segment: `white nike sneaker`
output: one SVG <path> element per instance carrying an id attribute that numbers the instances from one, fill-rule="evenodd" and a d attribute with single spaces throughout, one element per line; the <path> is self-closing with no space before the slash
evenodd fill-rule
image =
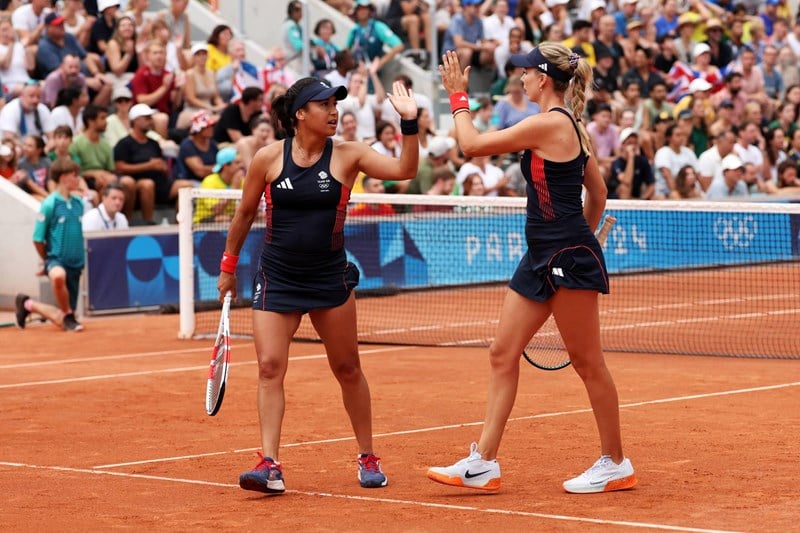
<path id="1" fill-rule="evenodd" d="M 619 464 L 614 463 L 610 456 L 604 454 L 590 468 L 580 475 L 563 483 L 564 490 L 571 493 L 595 493 L 629 489 L 636 485 L 637 481 L 631 462 L 626 458 Z"/>
<path id="2" fill-rule="evenodd" d="M 428 478 L 439 483 L 453 486 L 487 490 L 499 490 L 501 483 L 501 476 L 499 463 L 495 460 L 490 461 L 484 460 L 479 452 L 477 443 L 473 442 L 470 446 L 470 455 L 449 467 L 431 467 L 427 473 Z"/>

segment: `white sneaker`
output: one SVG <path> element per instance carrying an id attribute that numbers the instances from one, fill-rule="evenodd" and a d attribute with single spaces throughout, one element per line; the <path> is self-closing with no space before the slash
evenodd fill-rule
<path id="1" fill-rule="evenodd" d="M 631 462 L 626 458 L 619 464 L 614 463 L 610 456 L 604 454 L 590 468 L 580 475 L 563 483 L 564 490 L 571 493 L 595 493 L 629 489 L 636 485 L 637 481 Z"/>
<path id="2" fill-rule="evenodd" d="M 454 486 L 486 490 L 499 490 L 501 483 L 501 476 L 499 463 L 495 460 L 490 461 L 484 460 L 479 452 L 477 443 L 473 442 L 470 446 L 470 455 L 449 467 L 431 467 L 427 473 L 428 478 L 439 483 Z"/>

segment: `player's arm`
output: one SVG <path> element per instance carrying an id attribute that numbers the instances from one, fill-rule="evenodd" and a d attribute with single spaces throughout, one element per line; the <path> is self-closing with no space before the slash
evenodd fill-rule
<path id="1" fill-rule="evenodd" d="M 606 205 L 607 193 L 607 187 L 601 173 L 595 157 L 593 154 L 587 160 L 584 174 L 584 186 L 586 189 L 586 196 L 584 202 L 584 215 L 591 230 L 595 231 L 599 223 Z"/>
<path id="2" fill-rule="evenodd" d="M 268 180 L 268 174 L 278 151 L 274 148 L 279 145 L 281 152 L 283 143 L 275 143 L 258 151 L 247 171 L 241 200 L 237 208 L 230 226 L 225 249 L 226 253 L 238 256 L 245 239 L 256 216 L 261 198 Z"/>
<path id="3" fill-rule="evenodd" d="M 231 222 L 220 267 L 220 273 L 217 284 L 220 302 L 224 300 L 226 294 L 229 290 L 233 298 L 237 296 L 236 268 L 239 254 L 248 233 L 257 214 L 260 201 L 266 185 L 270 180 L 270 176 L 276 161 L 280 161 L 280 157 L 283 147 L 283 142 L 277 142 L 263 148 L 257 152 L 248 170 L 243 190 L 242 198 Z"/>
<path id="4" fill-rule="evenodd" d="M 457 141 L 462 152 L 469 157 L 488 156 L 500 153 L 511 153 L 529 149 L 533 150 L 538 148 L 537 140 L 550 135 L 557 123 L 552 116 L 546 114 L 527 117 L 513 126 L 504 129 L 479 133 L 472 122 L 471 113 L 461 112 L 454 117 Z"/>
<path id="5" fill-rule="evenodd" d="M 402 150 L 399 160 L 381 154 L 363 143 L 342 143 L 355 153 L 357 170 L 363 172 L 368 175 L 383 180 L 407 180 L 412 179 L 417 175 L 419 155 L 418 127 L 416 123 L 417 107 L 412 93 L 401 82 L 394 82 L 393 91 L 388 97 L 395 109 L 401 116 Z"/>

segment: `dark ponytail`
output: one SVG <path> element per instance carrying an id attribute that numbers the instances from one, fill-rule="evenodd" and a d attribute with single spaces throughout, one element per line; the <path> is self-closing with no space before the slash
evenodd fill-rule
<path id="1" fill-rule="evenodd" d="M 297 123 L 297 118 L 290 113 L 296 97 L 305 87 L 314 83 L 318 83 L 318 80 L 310 77 L 300 79 L 296 82 L 282 95 L 277 97 L 271 102 L 270 111 L 273 125 L 276 130 L 276 135 L 279 138 L 291 137 L 295 135 L 295 130 Z"/>

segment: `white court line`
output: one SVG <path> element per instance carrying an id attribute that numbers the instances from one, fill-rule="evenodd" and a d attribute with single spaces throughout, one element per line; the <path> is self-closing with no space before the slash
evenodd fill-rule
<path id="1" fill-rule="evenodd" d="M 787 383 L 742 389 L 740 389 L 666 398 L 621 404 L 620 409 L 706 398 L 754 392 L 758 392 L 800 386 L 800 381 Z M 221 451 L 136 461 L 93 466 L 97 469 L 101 469 L 193 459 L 235 453 L 244 453 L 261 450 L 257 447 L 227 451 Z M 483 425 L 482 421 L 437 426 L 384 433 L 374 434 L 372 438 L 406 435 Z M 591 407 L 573 410 L 508 418 L 508 422 L 514 422 L 569 415 L 587 413 L 592 412 Z M 356 440 L 353 436 L 343 437 L 284 444 L 280 448 L 285 448 L 316 445 Z"/>
<path id="2" fill-rule="evenodd" d="M 560 521 L 606 525 L 699 533 L 734 533 L 729 531 L 678 526 L 665 524 L 601 519 L 584 517 L 490 508 L 483 508 L 474 506 L 445 504 L 420 501 L 372 497 L 311 491 L 287 490 L 286 493 L 307 496 L 392 504 L 459 511 L 467 511 L 490 514 L 500 514 L 510 516 L 537 518 Z M 0 462 L 0 466 L 87 474 L 112 476 L 198 485 L 238 489 L 239 486 L 235 484 L 140 474 L 113 472 L 91 469 L 35 465 L 20 463 Z"/>
<path id="3" fill-rule="evenodd" d="M 81 382 L 142 376 L 166 373 L 174 373 L 203 370 L 208 368 L 208 364 L 198 366 L 180 367 L 163 369 L 128 372 L 124 373 L 106 374 L 49 380 L 16 383 L 0 385 L 0 389 L 4 389 L 19 388 L 42 385 L 48 385 Z M 360 350 L 360 355 L 366 355 L 390 351 L 399 351 L 411 349 L 411 346 L 398 346 L 394 347 L 382 348 L 368 350 Z M 316 354 L 312 355 L 289 357 L 290 361 L 312 360 L 317 359 L 323 359 L 327 357 L 325 354 Z M 247 361 L 230 363 L 229 366 L 237 366 L 255 364 L 255 359 Z"/>
<path id="4" fill-rule="evenodd" d="M 0 365 L 0 369 L 8 369 L 32 367 L 72 363 L 93 362 L 145 357 L 194 353 L 195 352 L 206 352 L 210 351 L 210 346 L 205 346 L 200 348 L 146 352 L 141 352 L 115 355 L 95 356 L 91 357 L 75 358 L 59 360 L 18 363 Z M 231 349 L 237 349 L 252 346 L 252 342 L 251 344 L 231 345 Z"/>

